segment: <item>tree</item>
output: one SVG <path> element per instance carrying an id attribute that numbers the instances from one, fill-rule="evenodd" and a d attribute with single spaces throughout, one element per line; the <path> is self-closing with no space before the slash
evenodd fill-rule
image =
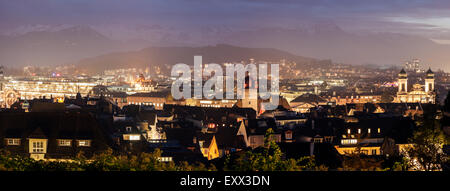
<path id="1" fill-rule="evenodd" d="M 444 105 L 444 111 L 446 112 L 450 112 L 450 91 L 448 91 L 447 97 L 446 97 Z"/>
<path id="2" fill-rule="evenodd" d="M 410 162 L 412 169 L 417 170 L 431 171 L 436 170 L 442 170 L 442 164 L 446 162 L 448 157 L 445 154 L 442 149 L 446 141 L 445 136 L 440 126 L 439 121 L 433 118 L 425 118 L 423 122 L 421 126 L 413 133 L 413 137 L 410 139 L 413 144 L 405 153 Z"/>
<path id="3" fill-rule="evenodd" d="M 313 170 L 326 170 L 328 169 L 324 166 L 317 167 L 314 157 L 305 156 L 299 159 L 284 159 L 283 154 L 280 149 L 273 136 L 274 132 L 270 127 L 266 132 L 266 134 L 264 142 L 264 146 L 255 149 L 247 152 L 232 156 L 228 155 L 225 161 L 225 165 L 224 170 L 237 171 L 290 171 Z"/>
<path id="4" fill-rule="evenodd" d="M 360 171 L 358 170 L 365 171 L 379 171 L 384 169 L 382 165 L 383 161 L 384 160 L 374 158 L 357 153 L 356 153 L 349 156 L 344 157 L 343 164 L 343 170 L 350 171 Z"/>
<path id="5" fill-rule="evenodd" d="M 410 169 L 411 168 L 409 160 L 405 157 L 400 156 L 400 160 L 395 161 L 391 168 L 392 171 L 406 171 Z"/>
<path id="6" fill-rule="evenodd" d="M 197 163 L 191 166 L 188 162 L 183 162 L 177 166 L 173 161 L 165 163 L 159 160 L 162 152 L 158 149 L 151 153 L 141 153 L 137 155 L 114 155 L 111 149 L 107 150 L 107 151 L 97 154 L 92 159 L 86 159 L 80 151 L 74 159 L 67 161 L 58 161 L 36 160 L 24 156 L 12 155 L 8 152 L 4 150 L 0 150 L 0 171 L 217 171 L 216 167 L 213 165 L 206 165 L 202 163 Z"/>

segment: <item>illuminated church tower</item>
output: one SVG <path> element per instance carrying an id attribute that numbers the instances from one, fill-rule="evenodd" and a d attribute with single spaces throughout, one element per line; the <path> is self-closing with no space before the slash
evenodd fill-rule
<path id="1" fill-rule="evenodd" d="M 245 78 L 244 90 L 245 92 L 243 100 L 242 98 L 242 103 L 241 107 L 244 108 L 253 108 L 258 114 L 260 108 L 259 108 L 257 91 L 257 87 L 256 82 L 247 74 Z M 255 96 L 256 94 L 256 97 L 252 97 L 251 95 L 251 91 L 256 91 Z"/>
<path id="2" fill-rule="evenodd" d="M 408 92 L 408 81 L 407 74 L 403 68 L 398 75 L 398 94 L 403 94 Z"/>
<path id="3" fill-rule="evenodd" d="M 435 104 L 436 93 L 435 95 L 434 73 L 430 69 L 426 72 L 425 81 L 424 85 L 417 83 L 412 85 L 411 90 L 408 90 L 408 75 L 403 68 L 398 75 L 398 89 L 397 96 L 394 102 L 401 103 L 428 103 Z"/>
<path id="4" fill-rule="evenodd" d="M 426 93 L 430 93 L 434 92 L 434 74 L 431 69 L 430 67 L 426 73 L 425 82 L 425 91 Z"/>

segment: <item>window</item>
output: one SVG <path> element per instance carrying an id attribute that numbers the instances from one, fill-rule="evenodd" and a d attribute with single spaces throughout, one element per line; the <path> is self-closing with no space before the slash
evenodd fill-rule
<path id="1" fill-rule="evenodd" d="M 378 127 L 378 133 L 382 132 L 381 131 L 380 127 L 379 129 Z"/>
<path id="2" fill-rule="evenodd" d="M 369 127 L 368 129 L 368 133 L 370 134 L 371 133 L 371 129 Z"/>
<path id="3" fill-rule="evenodd" d="M 20 139 L 16 139 L 10 138 L 8 139 L 6 139 L 7 146 L 8 145 L 20 145 Z"/>
<path id="4" fill-rule="evenodd" d="M 285 139 L 289 140 L 292 139 L 292 132 L 291 131 L 287 131 L 285 134 Z"/>
<path id="5" fill-rule="evenodd" d="M 350 134 L 351 132 L 351 130 L 349 128 L 347 131 L 347 134 Z"/>
<path id="6" fill-rule="evenodd" d="M 158 160 L 162 162 L 168 162 L 172 161 L 172 157 L 159 157 Z"/>
<path id="7" fill-rule="evenodd" d="M 357 144 L 357 140 L 355 139 L 342 139 L 341 142 L 342 145 L 355 144 Z"/>
<path id="8" fill-rule="evenodd" d="M 71 146 L 71 140 L 64 139 L 60 139 L 59 141 L 58 139 L 58 145 L 61 146 Z"/>
<path id="9" fill-rule="evenodd" d="M 78 146 L 83 147 L 84 146 L 85 147 L 89 147 L 90 145 L 90 141 L 88 140 L 78 140 Z"/>
<path id="10" fill-rule="evenodd" d="M 130 135 L 129 138 L 129 140 L 140 140 L 140 135 Z"/>
<path id="11" fill-rule="evenodd" d="M 361 134 L 361 129 L 358 129 L 358 134 Z"/>
<path id="12" fill-rule="evenodd" d="M 42 141 L 35 141 L 37 142 L 32 142 L 32 152 L 35 153 L 44 153 L 44 142 Z"/>
<path id="13" fill-rule="evenodd" d="M 372 155 L 377 155 L 377 150 L 376 149 L 372 149 Z"/>

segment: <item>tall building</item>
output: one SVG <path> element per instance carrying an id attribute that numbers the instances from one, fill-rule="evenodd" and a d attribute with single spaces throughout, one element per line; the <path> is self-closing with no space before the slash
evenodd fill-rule
<path id="1" fill-rule="evenodd" d="M 245 81 L 244 89 L 245 93 L 244 92 L 244 97 L 242 100 L 242 107 L 245 108 L 252 108 L 256 111 L 259 112 L 260 107 L 259 109 L 257 90 L 255 84 L 255 82 L 248 76 L 246 76 Z M 251 94 L 254 93 L 254 95 Z M 256 96 L 256 97 L 254 96 L 255 94 Z M 256 89 L 251 89 L 254 88 Z M 250 92 L 253 91 L 255 92 Z"/>
<path id="2" fill-rule="evenodd" d="M 416 72 L 416 73 L 420 72 L 420 60 L 418 59 L 414 59 L 411 61 L 406 61 L 405 63 L 405 67 L 408 72 Z"/>
<path id="3" fill-rule="evenodd" d="M 257 92 L 258 94 L 257 86 L 257 82 L 251 78 L 250 77 L 247 72 L 245 79 L 244 88 L 244 97 L 236 102 L 236 105 L 241 108 L 251 108 L 253 109 L 259 114 L 261 107 L 260 108 L 261 101 L 258 97 Z M 256 96 L 253 96 L 250 94 L 255 93 Z"/>
<path id="4" fill-rule="evenodd" d="M 431 70 L 430 67 L 426 73 L 425 82 L 425 92 L 429 93 L 434 91 L 434 86 L 435 82 L 434 78 L 434 74 Z"/>
<path id="5" fill-rule="evenodd" d="M 407 93 L 408 91 L 408 80 L 406 71 L 403 68 L 398 75 L 398 93 Z"/>
<path id="6" fill-rule="evenodd" d="M 3 91 L 3 86 L 4 72 L 4 67 L 2 66 L 0 66 L 0 92 Z"/>
<path id="7" fill-rule="evenodd" d="M 408 76 L 405 70 L 403 68 L 398 75 L 398 89 L 397 96 L 394 102 L 401 103 L 430 103 L 434 104 L 436 95 L 435 90 L 434 73 L 429 69 L 426 73 L 424 85 L 417 83 L 413 84 L 411 88 L 408 85 Z"/>
<path id="8" fill-rule="evenodd" d="M 0 66 L 0 80 L 2 80 L 4 75 L 4 67 L 2 66 Z"/>

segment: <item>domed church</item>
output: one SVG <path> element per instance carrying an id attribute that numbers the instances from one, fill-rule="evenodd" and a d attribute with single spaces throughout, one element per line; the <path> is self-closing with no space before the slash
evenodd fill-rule
<path id="1" fill-rule="evenodd" d="M 398 103 L 430 103 L 434 104 L 436 96 L 435 89 L 435 83 L 434 74 L 430 68 L 426 73 L 425 79 L 423 85 L 418 83 L 413 84 L 412 86 L 408 86 L 408 76 L 405 70 L 403 68 L 398 75 L 398 89 L 397 96 L 394 101 Z"/>

